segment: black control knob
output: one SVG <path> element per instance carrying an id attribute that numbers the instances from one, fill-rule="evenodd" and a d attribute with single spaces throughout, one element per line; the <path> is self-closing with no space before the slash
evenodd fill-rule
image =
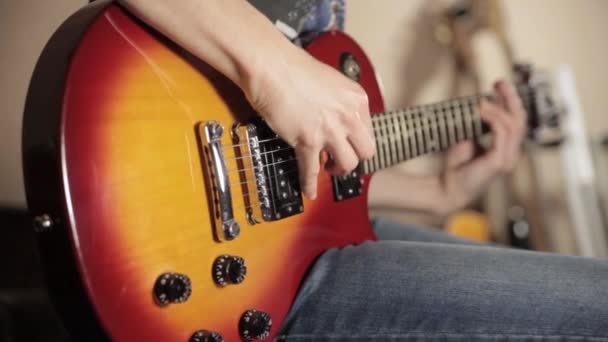
<path id="1" fill-rule="evenodd" d="M 229 284 L 238 284 L 244 281 L 247 272 L 247 268 L 244 259 L 237 256 L 225 255 L 221 255 L 214 261 L 212 272 L 213 278 L 216 283 L 221 286 L 225 286 Z"/>
<path id="2" fill-rule="evenodd" d="M 244 340 L 260 339 L 261 340 L 265 339 L 269 336 L 272 325 L 272 321 L 270 316 L 266 313 L 255 309 L 250 309 L 245 312 L 241 317 L 239 324 L 239 332 L 241 336 Z"/>
<path id="3" fill-rule="evenodd" d="M 189 342 L 222 342 L 224 341 L 222 336 L 218 333 L 210 331 L 204 330 L 200 330 L 196 332 L 195 332 L 190 339 Z"/>
<path id="4" fill-rule="evenodd" d="M 190 296 L 192 292 L 191 282 L 189 278 L 185 275 L 177 273 L 165 273 L 158 277 L 154 287 L 154 294 L 157 302 L 161 305 L 175 304 L 185 302 Z"/>

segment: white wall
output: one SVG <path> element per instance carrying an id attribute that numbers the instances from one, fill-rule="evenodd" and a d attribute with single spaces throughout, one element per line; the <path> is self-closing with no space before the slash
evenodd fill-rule
<path id="1" fill-rule="evenodd" d="M 608 97 L 603 92 L 608 82 L 608 46 L 605 35 L 608 31 L 608 0 L 510 0 L 502 2 L 508 16 L 510 34 L 518 55 L 539 65 L 550 68 L 562 63 L 569 63 L 574 69 L 584 108 L 588 115 L 587 125 L 594 134 L 608 129 L 607 109 Z M 433 43 L 431 26 L 422 9 L 431 0 L 348 0 L 347 29 L 367 51 L 384 83 L 387 107 L 393 108 L 412 103 L 438 100 L 449 95 L 451 85 L 450 76 L 451 64 L 445 48 Z M 0 205 L 24 206 L 24 199 L 20 147 L 21 119 L 27 86 L 36 60 L 46 40 L 65 17 L 86 2 L 82 0 L 0 0 L 0 145 Z M 489 79 L 507 73 L 495 59 L 496 53 L 487 49 L 481 56 L 490 67 L 487 73 Z"/>
<path id="2" fill-rule="evenodd" d="M 21 163 L 21 126 L 23 109 L 28 83 L 38 56 L 51 34 L 66 17 L 86 2 L 82 0 L 54 0 L 50 1 L 32 0 L 0 0 L 0 143 L 0 205 L 21 207 L 25 204 Z"/>

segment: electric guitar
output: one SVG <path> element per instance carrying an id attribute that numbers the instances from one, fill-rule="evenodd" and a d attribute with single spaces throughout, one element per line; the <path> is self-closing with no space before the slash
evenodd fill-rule
<path id="1" fill-rule="evenodd" d="M 344 178 L 320 173 L 317 201 L 301 197 L 294 151 L 258 118 L 238 88 L 223 76 L 133 17 L 116 3 L 101 1 L 88 5 L 69 18 L 50 39 L 35 68 L 26 103 L 23 133 L 23 155 L 28 205 L 34 221 L 48 277 L 49 291 L 68 329 L 76 341 L 229 341 L 262 339 L 276 335 L 309 266 L 324 250 L 375 239 L 369 223 L 366 201 L 367 188 L 372 172 L 429 152 L 440 151 L 460 141 L 479 138 L 486 130 L 480 121 L 478 107 L 481 96 L 472 96 L 386 113 L 372 65 L 360 47 L 344 33 L 334 32 L 323 34 L 305 49 L 316 58 L 338 69 L 366 88 L 373 117 L 377 154 Z M 532 86 L 522 85 L 519 89 L 529 111 L 541 98 Z"/>

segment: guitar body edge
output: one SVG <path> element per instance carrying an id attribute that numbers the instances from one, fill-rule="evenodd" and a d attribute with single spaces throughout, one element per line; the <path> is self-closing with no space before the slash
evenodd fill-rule
<path id="1" fill-rule="evenodd" d="M 248 122 L 255 114 L 237 87 L 211 68 L 133 18 L 120 7 L 109 2 L 86 6 L 62 26 L 47 45 L 34 73 L 26 104 L 23 139 L 24 168 L 30 213 L 39 220 L 47 214 L 53 226 L 38 234 L 52 296 L 71 334 L 77 340 L 154 341 L 187 342 L 195 331 L 202 329 L 220 332 L 227 341 L 239 340 L 238 323 L 244 311 L 254 308 L 269 313 L 274 321 L 270 335 L 275 337 L 309 267 L 324 250 L 375 239 L 368 220 L 366 197 L 369 177 L 364 177 L 363 195 L 344 201 L 335 202 L 330 175 L 320 174 L 318 200 L 303 202 L 303 213 L 279 220 L 252 225 L 247 222 L 247 195 L 241 187 L 232 187 L 234 215 L 241 226 L 241 235 L 232 241 L 219 242 L 214 234 L 209 185 L 205 183 L 205 166 L 197 126 L 213 119 L 223 125 L 226 133 L 221 141 L 226 146 L 233 144 L 229 132 L 235 124 Z M 360 82 L 368 94 L 372 112 L 384 111 L 382 99 L 372 66 L 362 50 L 342 32 L 323 34 L 306 49 L 324 63 L 340 68 L 347 51 L 361 66 Z M 187 275 L 192 282 L 192 294 L 184 303 L 161 306 L 154 300 L 154 285 L 160 275 L 169 272 Z M 224 254 L 241 256 L 247 262 L 247 277 L 242 284 L 220 287 L 212 280 L 212 264 L 217 257 Z M 228 171 L 240 168 L 230 147 L 225 149 Z M 230 182 L 239 183 L 236 174 L 230 176 Z"/>

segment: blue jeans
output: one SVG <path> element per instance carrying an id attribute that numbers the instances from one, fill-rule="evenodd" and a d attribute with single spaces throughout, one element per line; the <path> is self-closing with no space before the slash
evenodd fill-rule
<path id="1" fill-rule="evenodd" d="M 320 256 L 311 269 L 301 288 L 281 331 L 282 336 L 277 340 L 298 341 L 321 340 L 404 341 L 608 341 L 608 261 L 478 245 L 434 231 L 402 226 L 385 220 L 375 220 L 374 225 L 380 241 L 329 250 Z"/>

